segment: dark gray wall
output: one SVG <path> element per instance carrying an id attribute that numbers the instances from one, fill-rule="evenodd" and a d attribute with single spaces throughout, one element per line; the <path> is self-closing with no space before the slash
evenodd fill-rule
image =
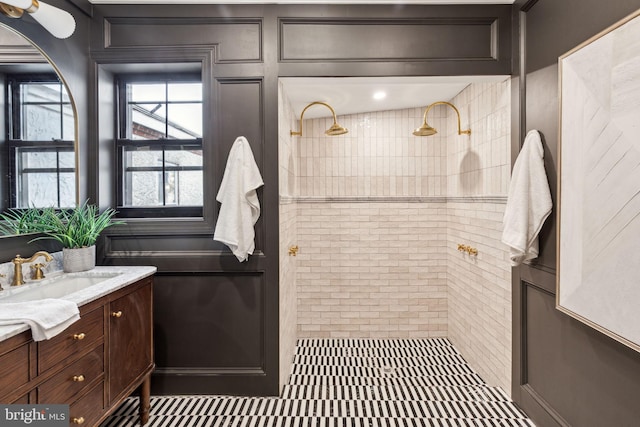
<path id="1" fill-rule="evenodd" d="M 636 426 L 640 419 L 640 407 L 635 402 L 640 390 L 640 355 L 555 309 L 556 265 L 556 216 L 551 215 L 540 234 L 541 257 L 531 266 L 524 266 L 514 271 L 513 288 L 514 315 L 513 396 L 517 403 L 541 426 L 569 425 L 574 426 Z M 639 0 L 620 0 L 605 2 L 598 0 L 539 0 L 530 2 L 518 1 L 514 11 L 514 23 L 521 23 L 518 47 L 523 47 L 520 53 L 519 76 L 520 90 L 514 98 L 519 100 L 514 115 L 520 118 L 517 135 L 521 135 L 528 130 L 537 129 L 542 133 L 545 147 L 545 164 L 554 201 L 557 207 L 558 91 L 558 57 L 639 8 Z M 514 142 L 515 152 L 521 139 Z"/>

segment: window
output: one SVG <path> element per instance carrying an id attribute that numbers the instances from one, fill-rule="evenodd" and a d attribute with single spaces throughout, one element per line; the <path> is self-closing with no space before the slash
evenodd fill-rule
<path id="1" fill-rule="evenodd" d="M 7 77 L 8 122 L 7 126 L 10 167 L 9 183 L 10 187 L 11 207 L 21 208 L 54 206 L 60 208 L 76 206 L 74 137 L 75 123 L 73 110 L 65 87 L 55 75 L 17 75 Z"/>
<path id="2" fill-rule="evenodd" d="M 202 84 L 199 76 L 185 75 L 171 76 L 120 76 L 118 81 L 119 105 L 119 124 L 117 146 L 119 172 L 117 191 L 118 209 L 121 215 L 131 217 L 202 216 L 203 195 L 202 116 Z"/>

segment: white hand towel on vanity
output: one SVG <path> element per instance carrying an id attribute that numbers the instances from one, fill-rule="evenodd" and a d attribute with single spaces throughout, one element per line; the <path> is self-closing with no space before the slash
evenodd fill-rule
<path id="1" fill-rule="evenodd" d="M 532 129 L 526 136 L 523 146 L 514 165 L 509 190 L 507 203 L 503 220 L 503 229 L 502 242 L 510 247 L 511 266 L 516 266 L 535 258 L 538 256 L 538 235 L 544 222 L 551 212 L 552 208 L 552 201 L 544 165 L 544 153 L 539 132 Z"/>
<path id="2" fill-rule="evenodd" d="M 235 141 L 230 151 L 227 161 L 221 185 L 216 199 L 221 205 L 215 229 L 213 239 L 227 245 L 240 262 L 246 261 L 253 252 L 255 247 L 254 239 L 255 235 L 254 226 L 260 215 L 260 206 L 256 190 L 264 184 L 249 144 L 245 137 L 240 136 Z"/>
<path id="3" fill-rule="evenodd" d="M 30 327 L 34 341 L 39 341 L 51 338 L 64 330 L 69 326 L 80 318 L 78 306 L 74 302 L 60 299 L 44 299 L 35 301 L 8 303 L 0 303 L 0 325 L 5 325 L 26 324 Z"/>

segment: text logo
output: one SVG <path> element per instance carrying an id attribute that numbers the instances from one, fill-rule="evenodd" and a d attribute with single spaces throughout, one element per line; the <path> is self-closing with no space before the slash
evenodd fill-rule
<path id="1" fill-rule="evenodd" d="M 0 426 L 5 427 L 23 426 L 46 427 L 67 427 L 69 424 L 69 405 L 54 404 L 48 405 L 42 404 L 38 405 L 20 404 L 15 404 L 11 405 L 0 405 Z"/>

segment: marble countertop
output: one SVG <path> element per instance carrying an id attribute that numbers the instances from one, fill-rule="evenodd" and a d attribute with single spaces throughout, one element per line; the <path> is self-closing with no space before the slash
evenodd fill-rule
<path id="1" fill-rule="evenodd" d="M 0 292 L 0 307 L 3 302 L 11 302 L 11 296 L 17 296 L 21 293 L 30 291 L 37 288 L 45 287 L 61 276 L 70 277 L 85 275 L 87 274 L 98 277 L 116 275 L 113 277 L 108 277 L 96 284 L 90 285 L 84 288 L 65 295 L 59 298 L 74 302 L 79 306 L 83 305 L 95 300 L 135 282 L 143 278 L 153 275 L 158 269 L 152 266 L 98 266 L 89 271 L 78 273 L 63 273 L 62 271 L 49 273 L 46 278 L 38 281 L 30 281 L 19 287 L 12 288 L 8 286 L 4 286 L 5 290 Z M 0 325 L 0 341 L 7 339 L 29 329 L 26 324 L 17 324 L 13 325 Z"/>

